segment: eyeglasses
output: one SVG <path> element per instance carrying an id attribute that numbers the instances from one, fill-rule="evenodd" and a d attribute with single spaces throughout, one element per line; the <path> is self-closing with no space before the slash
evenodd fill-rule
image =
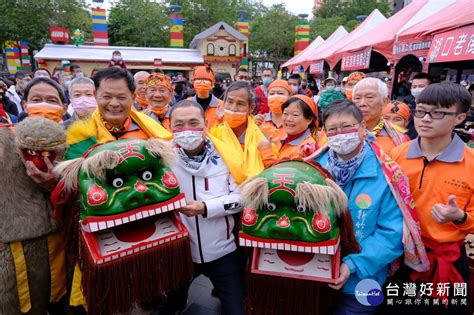
<path id="1" fill-rule="evenodd" d="M 437 120 L 441 120 L 442 119 L 447 115 L 454 116 L 458 114 L 458 112 L 454 112 L 434 111 L 429 111 L 419 110 L 417 109 L 413 111 L 414 116 L 417 118 L 424 118 L 426 115 L 427 114 L 429 115 L 431 119 Z"/>
<path id="2" fill-rule="evenodd" d="M 327 135 L 328 134 L 334 134 L 338 132 L 338 131 L 343 132 L 349 131 L 353 129 L 356 126 L 360 124 L 361 123 L 357 123 L 353 124 L 348 124 L 341 127 L 336 127 L 326 128 Z"/>
<path id="3" fill-rule="evenodd" d="M 207 79 L 196 79 L 192 82 L 197 83 L 211 83 L 211 81 Z"/>

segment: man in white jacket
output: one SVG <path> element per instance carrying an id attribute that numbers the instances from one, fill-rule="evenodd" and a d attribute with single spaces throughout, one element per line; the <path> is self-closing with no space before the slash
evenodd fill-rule
<path id="1" fill-rule="evenodd" d="M 206 137 L 207 125 L 204 112 L 200 105 L 187 99 L 173 106 L 170 113 L 170 126 L 173 133 L 176 146 L 177 163 L 172 169 L 179 182 L 181 190 L 186 194 L 187 205 L 179 210 L 181 219 L 189 231 L 192 255 L 196 277 L 202 274 L 209 277 L 221 302 L 222 314 L 244 314 L 243 302 L 244 298 L 244 279 L 245 257 L 241 250 L 237 248 L 233 232 L 235 224 L 233 215 L 242 211 L 237 190 L 237 186 L 227 166 L 210 140 Z M 181 299 L 187 298 L 187 291 L 190 283 L 181 289 Z"/>

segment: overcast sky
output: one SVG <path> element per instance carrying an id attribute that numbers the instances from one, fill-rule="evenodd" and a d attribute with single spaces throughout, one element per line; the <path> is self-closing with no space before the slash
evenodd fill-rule
<path id="1" fill-rule="evenodd" d="M 262 0 L 262 2 L 266 5 L 270 5 L 274 4 L 283 3 L 286 5 L 287 10 L 291 12 L 296 15 L 304 13 L 309 14 L 310 18 L 312 17 L 312 11 L 314 3 L 314 0 Z"/>

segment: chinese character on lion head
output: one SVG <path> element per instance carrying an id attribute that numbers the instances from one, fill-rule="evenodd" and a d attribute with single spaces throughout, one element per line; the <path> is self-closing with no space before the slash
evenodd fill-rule
<path id="1" fill-rule="evenodd" d="M 313 314 L 326 313 L 335 294 L 323 282 L 333 283 L 338 277 L 341 256 L 360 250 L 353 232 L 352 219 L 347 207 L 347 198 L 344 192 L 334 181 L 328 172 L 315 162 L 307 162 L 300 160 L 289 160 L 276 164 L 243 183 L 241 187 L 241 201 L 245 208 L 242 217 L 242 227 L 239 239 L 240 245 L 253 248 L 252 260 L 250 270 L 247 274 L 249 290 L 247 304 L 248 312 L 252 314 L 288 314 L 305 312 Z M 289 303 L 294 299 L 299 303 Z"/>
<path id="2" fill-rule="evenodd" d="M 119 312 L 127 311 L 137 303 L 150 301 L 159 294 L 171 290 L 192 277 L 192 265 L 187 231 L 174 211 L 186 204 L 184 194 L 180 193 L 179 183 L 169 167 L 174 159 L 174 152 L 168 143 L 157 139 L 145 140 L 132 139 L 112 142 L 93 147 L 81 158 L 64 162 L 55 169 L 63 177 L 53 195 L 56 205 L 57 215 L 64 225 L 68 248 L 72 248 L 73 261 L 79 265 L 82 272 L 82 288 L 87 304 L 88 311 L 92 314 Z M 75 203 L 74 212 L 67 207 Z"/>

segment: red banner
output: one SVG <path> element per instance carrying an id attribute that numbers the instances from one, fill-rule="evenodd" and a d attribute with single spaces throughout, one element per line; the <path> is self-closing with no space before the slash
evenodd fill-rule
<path id="1" fill-rule="evenodd" d="M 470 60 L 474 60 L 474 25 L 472 24 L 467 26 L 435 35 L 428 56 L 428 62 L 431 63 L 446 62 Z"/>
<path id="2" fill-rule="evenodd" d="M 426 50 L 430 49 L 431 44 L 431 40 L 427 38 L 423 38 L 425 39 L 419 39 L 415 41 L 404 41 L 398 42 L 394 45 L 393 50 L 393 54 L 396 55 L 401 55 L 412 54 L 419 55 L 420 51 L 425 51 L 424 54 L 426 54 Z"/>
<path id="3" fill-rule="evenodd" d="M 341 71 L 351 71 L 355 70 L 366 69 L 369 67 L 371 54 L 371 47 L 369 47 L 350 53 L 344 53 L 342 58 L 341 67 Z"/>
<path id="4" fill-rule="evenodd" d="M 68 31 L 66 28 L 62 27 L 50 27 L 50 37 L 53 42 L 56 42 L 69 43 L 69 36 Z"/>
<path id="5" fill-rule="evenodd" d="M 316 75 L 322 73 L 324 68 L 324 60 L 321 60 L 314 63 L 311 63 L 310 66 L 309 72 L 310 74 L 314 74 Z"/>

